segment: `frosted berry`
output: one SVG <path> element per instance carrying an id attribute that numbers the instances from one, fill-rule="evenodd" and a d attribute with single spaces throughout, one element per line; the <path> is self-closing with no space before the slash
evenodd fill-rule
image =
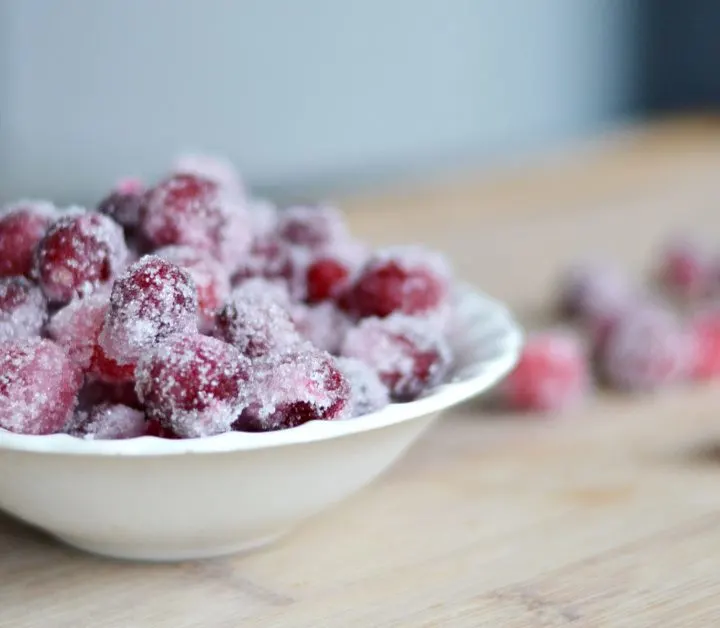
<path id="1" fill-rule="evenodd" d="M 690 373 L 691 379 L 698 381 L 714 380 L 720 378 L 720 310 L 715 308 L 695 314 L 689 322 L 689 330 L 693 340 L 693 355 Z"/>
<path id="2" fill-rule="evenodd" d="M 351 394 L 351 399 L 349 416 L 354 417 L 362 416 L 380 410 L 390 403 L 388 388 L 380 379 L 376 371 L 359 359 L 342 357 L 336 360 L 337 365 L 350 384 Z"/>
<path id="3" fill-rule="evenodd" d="M 47 317 L 47 305 L 41 290 L 23 276 L 12 277 L 0 278 L 0 341 L 39 336 Z"/>
<path id="4" fill-rule="evenodd" d="M 502 407 L 511 410 L 525 412 L 561 412 L 582 404 L 587 399 L 591 386 L 591 376 L 585 348 L 580 338 L 571 332 L 564 330 L 550 330 L 529 336 L 515 368 L 497 388 L 497 397 Z"/>
<path id="5" fill-rule="evenodd" d="M 672 313 L 662 307 L 650 306 L 630 310 L 621 316 L 608 332 L 604 347 L 599 356 L 601 372 L 608 384 L 621 390 L 632 391 L 650 391 L 673 385 L 688 378 L 693 356 L 693 344 L 691 335 Z"/>
<path id="6" fill-rule="evenodd" d="M 397 247 L 378 252 L 372 256 L 360 273 L 345 304 L 360 316 L 367 317 L 371 316 L 384 317 L 396 312 L 411 315 L 427 313 L 442 306 L 448 298 L 450 273 L 448 265 L 441 256 L 418 247 Z"/>
<path id="7" fill-rule="evenodd" d="M 635 292 L 628 278 L 621 272 L 613 266 L 601 264 L 596 262 L 587 262 L 570 268 L 561 279 L 559 290 L 559 310 L 564 316 L 575 317 L 588 321 L 602 320 L 613 316 L 618 312 L 625 308 L 628 303 L 636 297 Z"/>
<path id="8" fill-rule="evenodd" d="M 269 354 L 253 363 L 253 376 L 250 383 L 250 401 L 233 425 L 233 429 L 240 431 L 269 431 L 295 427 L 313 420 L 331 420 L 345 418 L 350 409 L 351 397 L 350 385 L 331 356 L 309 344 L 305 344 L 281 353 Z"/>
<path id="9" fill-rule="evenodd" d="M 49 340 L 36 338 L 0 342 L 0 427 L 16 433 L 39 435 L 59 432 L 72 416 L 80 383 L 80 378 L 61 347 Z"/>
<path id="10" fill-rule="evenodd" d="M 176 265 L 155 256 L 149 255 L 136 262 L 115 283 L 112 289 L 109 306 L 99 338 L 100 360 L 108 359 L 123 367 L 133 367 L 142 352 L 147 350 L 160 339 L 173 333 L 191 333 L 197 330 L 197 316 L 198 306 L 196 288 L 189 273 Z"/>
<path id="11" fill-rule="evenodd" d="M 140 217 L 140 212 L 143 202 L 145 189 L 143 184 L 137 179 L 126 179 L 118 182 L 115 187 L 97 206 L 97 212 L 107 215 L 127 230 L 131 234 L 138 225 Z"/>
<path id="12" fill-rule="evenodd" d="M 0 277 L 19 275 L 29 276 L 32 270 L 34 250 L 50 224 L 57 216 L 57 209 L 50 203 L 31 201 L 15 203 L 6 207 L 0 212 L 0 250 L 2 254 L 0 258 Z"/>
<path id="13" fill-rule="evenodd" d="M 318 302 L 330 299 L 339 294 L 346 288 L 350 275 L 350 270 L 344 263 L 339 260 L 327 257 L 323 257 L 312 262 L 307 269 L 307 298 L 310 303 Z"/>
<path id="14" fill-rule="evenodd" d="M 177 157 L 172 168 L 175 174 L 185 174 L 196 175 L 213 181 L 223 188 L 227 193 L 240 197 L 245 195 L 244 185 L 237 171 L 230 161 L 219 156 L 195 153 L 185 153 Z"/>
<path id="15" fill-rule="evenodd" d="M 128 253 L 121 227 L 111 219 L 100 214 L 84 213 L 63 217 L 51 225 L 36 249 L 34 273 L 48 300 L 60 304 L 69 302 L 73 297 L 89 295 L 100 286 L 110 284 L 125 266 Z"/>
<path id="16" fill-rule="evenodd" d="M 249 363 L 235 348 L 217 339 L 200 335 L 175 335 L 158 344 L 140 358 L 136 371 L 136 390 L 145 407 L 147 416 L 158 421 L 180 437 L 200 437 L 226 432 L 239 414 L 247 405 L 246 394 L 249 371 Z"/>
<path id="17" fill-rule="evenodd" d="M 299 333 L 307 340 L 319 348 L 334 354 L 338 353 L 347 333 L 352 326 L 352 320 L 332 302 L 324 302 L 313 305 L 309 305 L 302 303 L 295 303 L 290 308 L 292 319 Z"/>
<path id="18" fill-rule="evenodd" d="M 286 309 L 282 307 L 272 293 L 262 293 L 255 290 L 255 283 L 248 286 L 241 285 L 234 290 L 229 300 L 216 316 L 216 332 L 219 337 L 236 347 L 242 354 L 250 358 L 256 358 L 274 352 L 283 351 L 302 340 Z"/>
<path id="19" fill-rule="evenodd" d="M 135 438 L 148 435 L 148 423 L 143 412 L 127 406 L 118 404 L 99 404 L 87 412 L 79 411 L 65 430 L 71 435 L 89 440 L 114 440 Z"/>
<path id="20" fill-rule="evenodd" d="M 206 330 L 212 328 L 216 313 L 227 299 L 230 293 L 230 279 L 227 271 L 223 265 L 207 253 L 185 246 L 172 246 L 156 250 L 154 254 L 186 270 L 193 279 L 197 292 L 201 329 Z"/>
<path id="21" fill-rule="evenodd" d="M 395 400 L 402 401 L 412 400 L 442 380 L 448 370 L 451 356 L 448 345 L 437 327 L 422 319 L 399 314 L 384 319 L 372 318 L 365 319 L 347 333 L 341 349 L 341 355 L 359 359 L 375 370 Z"/>
<path id="22" fill-rule="evenodd" d="M 677 239 L 668 243 L 662 251 L 657 264 L 657 278 L 660 285 L 672 295 L 682 299 L 694 299 L 707 296 L 713 287 L 713 262 L 708 253 L 700 244 L 689 239 Z"/>
<path id="23" fill-rule="evenodd" d="M 293 206 L 279 212 L 277 230 L 281 238 L 293 245 L 314 249 L 318 249 L 340 240 L 348 239 L 348 230 L 341 213 L 334 208 L 326 206 Z"/>

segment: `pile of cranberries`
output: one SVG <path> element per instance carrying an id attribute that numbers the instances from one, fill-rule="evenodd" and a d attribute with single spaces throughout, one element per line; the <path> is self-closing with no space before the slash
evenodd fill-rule
<path id="1" fill-rule="evenodd" d="M 339 211 L 322 205 L 279 208 L 249 197 L 236 173 L 225 161 L 183 156 L 164 179 L 149 188 L 132 179 L 123 180 L 92 210 L 75 207 L 60 209 L 47 202 L 18 202 L 4 208 L 0 214 L 0 428 L 23 434 L 41 435 L 62 432 L 87 439 L 123 439 L 149 435 L 164 438 L 197 438 L 233 431 L 268 431 L 294 427 L 312 420 L 337 420 L 374 412 L 389 403 L 413 400 L 443 379 L 452 360 L 439 320 L 447 315 L 451 274 L 443 257 L 415 246 L 372 251 L 352 237 Z"/>
<path id="2" fill-rule="evenodd" d="M 586 401 L 597 383 L 616 390 L 635 393 L 651 392 L 695 381 L 720 380 L 720 259 L 698 243 L 688 239 L 675 239 L 662 248 L 654 265 L 651 287 L 639 287 L 614 265 L 593 263 L 575 266 L 562 276 L 558 291 L 556 309 L 566 325 L 530 335 L 515 371 L 497 388 L 497 398 L 505 408 L 522 411 L 557 412 Z"/>

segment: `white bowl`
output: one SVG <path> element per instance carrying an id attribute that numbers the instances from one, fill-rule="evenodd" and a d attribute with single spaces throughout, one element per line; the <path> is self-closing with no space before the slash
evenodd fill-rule
<path id="1" fill-rule="evenodd" d="M 458 290 L 454 317 L 448 333 L 457 359 L 449 380 L 421 399 L 403 404 L 394 404 L 378 412 L 358 418 L 332 422 L 314 421 L 296 428 L 268 433 L 229 433 L 201 439 L 168 440 L 151 437 L 114 441 L 88 441 L 61 434 L 46 436 L 17 435 L 0 429 L 0 508 L 71 545 L 96 554 L 125 559 L 164 561 L 198 559 L 234 553 L 264 545 L 287 533 L 300 522 L 338 502 L 370 482 L 391 465 L 443 411 L 489 388 L 503 377 L 517 361 L 522 335 L 504 306 L 469 289 Z"/>

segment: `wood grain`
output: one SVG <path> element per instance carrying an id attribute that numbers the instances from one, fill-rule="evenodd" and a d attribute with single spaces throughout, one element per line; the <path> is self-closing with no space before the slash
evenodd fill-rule
<path id="1" fill-rule="evenodd" d="M 165 566 L 118 563 L 80 555 L 9 519 L 0 519 L 0 627 L 235 627 L 241 625 L 289 627 L 548 627 L 706 627 L 720 624 L 718 555 L 720 547 L 720 388 L 704 387 L 642 399 L 604 396 L 585 410 L 551 423 L 497 416 L 473 401 L 444 419 L 385 477 L 335 510 L 313 520 L 281 544 L 265 552 L 230 559 Z M 530 326 L 542 323 L 557 266 L 588 251 L 609 251 L 640 275 L 647 257 L 667 231 L 684 225 L 720 239 L 720 127 L 713 119 L 669 123 L 610 138 L 576 153 L 498 173 L 471 174 L 377 196 L 347 200 L 355 230 L 375 242 L 422 241 L 449 251 L 461 275 L 513 305 Z"/>

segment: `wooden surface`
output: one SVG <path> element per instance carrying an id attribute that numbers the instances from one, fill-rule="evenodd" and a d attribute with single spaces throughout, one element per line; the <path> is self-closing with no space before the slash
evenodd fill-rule
<path id="1" fill-rule="evenodd" d="M 302 628 L 473 627 L 707 627 L 720 625 L 720 387 L 673 392 L 653 399 L 604 398 L 560 421 L 511 420 L 486 413 L 474 402 L 445 417 L 386 477 L 332 512 L 321 516 L 273 549 L 241 558 L 166 566 L 122 564 L 79 555 L 8 519 L 0 519 L 0 627 L 236 627 L 242 625 Z M 700 120 L 668 124 L 609 138 L 573 153 L 497 174 L 465 175 L 446 181 L 347 202 L 356 231 L 379 243 L 423 241 L 450 252 L 462 276 L 512 304 L 529 325 L 541 323 L 554 274 L 560 264 L 589 251 L 610 251 L 638 272 L 660 239 L 678 226 L 705 231 L 720 244 L 720 123 Z"/>

